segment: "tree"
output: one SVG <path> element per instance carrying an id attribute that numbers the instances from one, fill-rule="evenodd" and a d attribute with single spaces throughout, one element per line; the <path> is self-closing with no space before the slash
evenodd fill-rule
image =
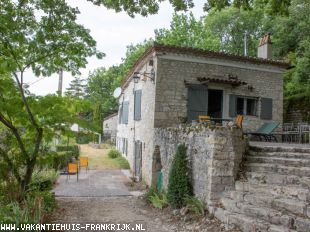
<path id="1" fill-rule="evenodd" d="M 169 203 L 176 207 L 180 207 L 184 205 L 185 199 L 185 197 L 193 195 L 192 194 L 192 188 L 190 178 L 190 171 L 186 153 L 187 152 L 187 148 L 184 144 L 180 144 L 182 145 L 179 145 L 176 153 L 173 160 L 171 168 L 169 173 L 169 177 L 168 190 L 167 195 Z"/>
<path id="2" fill-rule="evenodd" d="M 84 84 L 85 80 L 81 79 L 81 77 L 77 76 L 76 75 L 72 81 L 71 81 L 69 85 L 70 85 L 69 88 L 66 89 L 65 95 L 68 96 L 72 97 L 77 98 L 83 99 L 85 96 L 85 92 L 86 84 Z"/>
<path id="3" fill-rule="evenodd" d="M 2 88 L 2 92 L 0 116 L 0 121 L 15 138 L 14 145 L 18 146 L 16 157 L 23 163 L 25 172 L 21 175 L 20 170 L 14 165 L 14 161 L 2 150 L 1 155 L 11 167 L 15 177 L 20 184 L 22 192 L 25 192 L 28 188 L 39 151 L 43 136 L 46 129 L 44 121 L 48 116 L 39 113 L 53 113 L 48 110 L 46 106 L 39 107 L 41 102 L 46 99 L 37 99 L 34 97 L 25 95 L 24 86 L 24 72 L 30 67 L 37 76 L 41 75 L 47 76 L 57 72 L 62 69 L 70 72 L 74 75 L 79 72 L 79 67 L 85 67 L 88 56 L 95 55 L 99 58 L 103 57 L 103 53 L 98 52 L 95 47 L 96 43 L 89 34 L 89 31 L 75 22 L 78 9 L 68 6 L 64 0 L 42 1 L 33 0 L 25 1 L 21 0 L 17 1 L 4 0 L 0 2 L 0 65 L 0 80 L 4 82 L 2 84 L 12 89 L 12 93 L 8 93 Z M 7 76 L 12 76 L 15 83 L 10 82 Z M 20 96 L 19 100 L 16 96 Z M 52 106 L 54 102 L 50 102 Z"/>

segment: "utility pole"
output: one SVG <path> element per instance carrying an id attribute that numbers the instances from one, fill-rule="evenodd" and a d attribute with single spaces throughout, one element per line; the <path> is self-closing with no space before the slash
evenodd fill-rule
<path id="1" fill-rule="evenodd" d="M 62 96 L 62 91 L 63 77 L 63 72 L 62 68 L 59 72 L 59 76 L 58 91 L 58 95 L 61 96 Z"/>

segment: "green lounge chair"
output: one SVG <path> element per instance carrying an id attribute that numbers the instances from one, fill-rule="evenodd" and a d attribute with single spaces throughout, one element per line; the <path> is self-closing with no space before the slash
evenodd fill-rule
<path id="1" fill-rule="evenodd" d="M 262 141 L 262 139 L 266 139 L 264 140 L 270 142 L 273 140 L 276 142 L 277 142 L 277 138 L 271 133 L 278 127 L 279 123 L 273 122 L 267 122 L 269 123 L 264 123 L 257 131 L 253 132 L 243 133 L 246 135 L 252 135 L 258 137 L 259 137 L 260 141 Z"/>

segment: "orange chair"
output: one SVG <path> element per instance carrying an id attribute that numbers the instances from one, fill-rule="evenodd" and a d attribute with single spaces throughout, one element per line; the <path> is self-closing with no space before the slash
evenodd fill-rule
<path id="1" fill-rule="evenodd" d="M 67 176 L 67 180 L 68 182 L 68 177 L 69 179 L 71 174 L 76 174 L 77 176 L 77 182 L 78 180 L 78 175 L 79 171 L 78 168 L 78 164 L 74 163 L 68 163 Z"/>
<path id="2" fill-rule="evenodd" d="M 89 165 L 88 161 L 88 157 L 80 157 L 79 162 L 79 167 L 82 168 L 80 167 L 85 167 L 86 169 L 87 172 L 89 168 L 88 163 Z"/>
<path id="3" fill-rule="evenodd" d="M 238 115 L 236 118 L 236 119 L 235 123 L 238 128 L 242 129 L 242 123 L 244 119 L 244 116 L 242 115 Z"/>
<path id="4" fill-rule="evenodd" d="M 198 117 L 199 121 L 199 123 L 210 123 L 211 121 L 211 120 L 210 116 L 203 115 L 199 115 Z"/>

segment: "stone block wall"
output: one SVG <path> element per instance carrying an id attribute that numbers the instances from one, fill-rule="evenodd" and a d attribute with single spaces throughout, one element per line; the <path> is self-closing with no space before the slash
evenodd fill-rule
<path id="1" fill-rule="evenodd" d="M 213 205 L 221 196 L 222 192 L 226 189 L 230 189 L 234 186 L 235 180 L 246 146 L 246 142 L 242 135 L 242 131 L 234 127 L 207 127 L 204 125 L 188 126 L 182 125 L 182 126 L 166 128 L 156 128 L 154 144 L 159 147 L 163 173 L 163 182 L 164 188 L 167 188 L 170 168 L 178 146 L 183 143 L 187 146 L 187 153 L 191 168 L 192 174 L 193 191 L 195 195 L 207 202 L 209 206 Z"/>

